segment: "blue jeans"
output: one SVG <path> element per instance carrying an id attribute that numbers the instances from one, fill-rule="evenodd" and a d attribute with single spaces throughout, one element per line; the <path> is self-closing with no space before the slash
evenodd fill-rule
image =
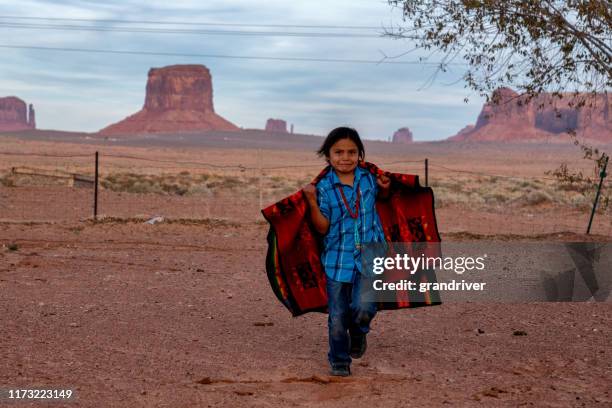
<path id="1" fill-rule="evenodd" d="M 361 295 L 362 282 L 360 273 L 356 271 L 354 283 L 339 282 L 327 278 L 329 343 L 330 347 L 328 358 L 331 365 L 335 367 L 342 366 L 350 366 L 351 358 L 349 354 L 350 340 L 350 335 L 368 334 L 370 324 L 376 313 L 376 303 L 367 301 Z"/>

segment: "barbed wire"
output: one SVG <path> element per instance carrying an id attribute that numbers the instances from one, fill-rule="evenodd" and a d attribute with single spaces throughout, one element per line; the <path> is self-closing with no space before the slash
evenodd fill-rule
<path id="1" fill-rule="evenodd" d="M 222 165 L 199 161 L 166 160 L 149 158 L 122 154 L 104 154 L 99 156 L 101 159 L 108 158 L 123 159 L 145 161 L 153 163 L 161 163 L 178 165 L 199 166 L 202 167 L 190 167 L 191 170 L 219 169 L 224 170 L 234 169 L 242 171 L 251 170 L 277 170 L 297 168 L 304 168 L 325 167 L 326 163 L 317 163 L 297 165 L 263 166 L 248 166 L 241 164 L 236 164 Z M 467 170 L 455 169 L 442 165 L 433 163 L 429 160 L 429 167 L 441 169 L 454 173 L 475 175 L 483 177 L 508 179 L 513 180 L 538 180 L 561 181 L 555 177 L 534 176 L 516 176 L 496 174 Z M 25 157 L 29 156 L 59 158 L 92 158 L 92 154 L 56 154 L 24 152 L 12 152 L 0 151 L 0 155 L 17 156 L 21 156 Z M 424 159 L 422 160 L 404 160 L 388 162 L 378 162 L 379 167 L 385 166 L 413 164 L 424 164 Z M 612 186 L 612 179 L 603 179 L 602 188 Z M 165 167 L 163 168 L 179 169 L 183 167 Z M 460 182 L 456 178 L 455 181 Z"/>
<path id="2" fill-rule="evenodd" d="M 522 218 L 528 214 L 519 213 L 509 214 L 502 207 L 480 208 L 476 210 L 468 203 L 454 202 L 450 201 L 446 204 L 452 204 L 456 211 L 477 212 L 481 214 L 499 214 L 502 210 L 505 216 L 512 216 L 516 218 L 513 226 L 509 229 L 510 233 L 530 234 L 545 233 L 563 233 L 564 231 L 576 233 L 583 233 L 582 229 L 589 210 L 580 211 L 576 210 L 559 219 L 552 216 L 550 224 L 537 216 L 539 210 L 535 207 L 530 218 Z M 593 234 L 601 234 L 612 237 L 612 214 L 609 208 L 604 214 L 599 211 L 596 216 L 597 220 L 592 231 Z M 485 173 L 458 170 L 444 175 L 457 183 L 461 183 L 461 173 L 500 177 Z M 149 159 L 130 155 L 104 155 L 103 157 L 138 159 L 156 162 L 171 163 L 177 163 L 170 160 Z M 32 153 L 31 156 L 66 157 L 87 157 L 91 160 L 93 155 L 63 155 Z M 486 221 L 487 226 L 483 227 L 491 234 L 496 232 L 495 222 L 491 220 Z M 387 163 L 403 164 L 408 162 L 417 163 L 424 163 L 420 161 L 398 161 Z M 28 167 L 26 168 L 33 171 L 32 175 L 51 176 L 47 174 L 37 174 L 34 168 Z M 309 165 L 303 165 L 300 167 L 311 166 L 321 167 L 321 163 Z M 437 165 L 436 167 L 441 167 L 447 170 L 457 170 L 443 166 Z M 297 167 L 301 166 L 279 166 L 278 168 Z M 260 167 L 247 167 L 256 171 Z M 76 177 L 77 173 L 65 173 Z M 19 156 L 29 155 L 26 153 L 18 153 Z M 202 163 L 200 162 L 184 162 L 188 163 Z M 8 152 L 0 152 L 1 155 Z M 23 171 L 26 167 L 21 167 Z M 482 222 L 478 222 L 481 227 Z M 185 169 L 183 167 L 176 168 Z"/>
<path id="3" fill-rule="evenodd" d="M 109 154 L 100 155 L 100 158 L 121 158 L 125 159 L 146 161 L 160 163 L 194 165 L 214 168 L 248 170 L 272 170 L 290 168 L 297 168 L 318 167 L 325 166 L 325 163 L 317 163 L 301 165 L 288 165 L 267 167 L 247 166 L 241 164 L 223 165 L 218 165 L 206 162 L 196 161 L 165 160 L 148 158 L 130 155 Z M 93 154 L 66 155 L 35 153 L 9 152 L 4 152 L 0 151 L 0 155 L 27 156 L 62 158 L 71 158 L 78 157 L 91 158 Z M 401 161 L 397 161 L 385 163 L 381 163 L 381 165 L 387 165 L 414 163 L 423 163 L 423 160 L 403 160 Z"/>
<path id="4" fill-rule="evenodd" d="M 28 156 L 49 157 L 62 158 L 66 158 L 85 157 L 90 158 L 93 156 L 90 154 L 85 154 L 63 155 L 54 154 L 32 153 L 10 152 L 0 152 L 1 155 L 18 156 Z"/>
<path id="5" fill-rule="evenodd" d="M 210 163 L 191 161 L 178 161 L 154 159 L 128 155 L 106 154 L 100 156 L 100 158 L 106 158 L 110 157 L 115 158 L 121 158 L 134 160 L 138 160 L 162 163 L 198 165 L 215 168 L 230 168 L 247 169 L 249 168 L 240 164 L 236 165 L 217 165 Z M 19 156 L 32 156 L 41 157 L 64 158 L 92 158 L 93 154 L 84 154 L 64 155 L 54 154 L 32 153 L 8 152 L 0 152 L 0 155 Z"/>
<path id="6" fill-rule="evenodd" d="M 169 160 L 153 159 L 135 156 L 129 155 L 105 154 L 104 153 L 103 158 L 108 157 L 117 158 L 146 161 L 162 163 L 178 164 L 193 165 L 201 166 L 213 168 L 226 169 L 230 169 L 234 168 L 239 169 L 247 169 L 249 168 L 240 164 L 234 165 L 218 165 L 210 163 L 194 161 L 177 161 Z"/>
<path id="7" fill-rule="evenodd" d="M 459 173 L 463 173 L 482 176 L 485 177 L 492 177 L 510 179 L 524 179 L 543 180 L 560 181 L 556 178 L 548 177 L 541 176 L 543 177 L 535 176 L 513 176 L 507 175 L 491 174 L 480 172 L 465 170 L 454 169 L 444 166 L 436 164 L 432 164 L 430 161 L 429 165 L 430 167 L 439 168 L 452 172 Z"/>

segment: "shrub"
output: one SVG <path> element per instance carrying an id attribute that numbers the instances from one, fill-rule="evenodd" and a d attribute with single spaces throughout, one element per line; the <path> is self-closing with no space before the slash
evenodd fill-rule
<path id="1" fill-rule="evenodd" d="M 537 205 L 545 203 L 549 203 L 553 201 L 551 197 L 547 192 L 543 191 L 531 191 L 524 196 L 525 204 L 528 205 Z"/>

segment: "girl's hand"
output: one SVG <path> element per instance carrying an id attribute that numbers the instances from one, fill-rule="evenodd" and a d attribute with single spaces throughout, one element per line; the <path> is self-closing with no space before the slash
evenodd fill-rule
<path id="1" fill-rule="evenodd" d="M 303 187 L 303 191 L 308 202 L 310 203 L 314 202 L 316 203 L 317 198 L 317 194 L 316 187 L 312 184 L 307 184 L 307 185 Z"/>
<path id="2" fill-rule="evenodd" d="M 387 190 L 390 186 L 390 182 L 391 182 L 390 178 L 385 175 L 381 174 L 377 175 L 377 183 L 380 188 L 384 190 Z"/>

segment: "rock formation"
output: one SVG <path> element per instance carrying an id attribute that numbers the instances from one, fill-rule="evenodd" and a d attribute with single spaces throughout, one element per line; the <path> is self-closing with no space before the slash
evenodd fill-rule
<path id="1" fill-rule="evenodd" d="M 34 104 L 29 104 L 28 123 L 31 129 L 35 129 L 36 127 L 35 115 L 35 111 L 33 105 Z"/>
<path id="2" fill-rule="evenodd" d="M 208 69 L 202 65 L 174 65 L 161 68 L 153 68 L 149 70 L 144 107 L 140 111 L 119 122 L 102 129 L 100 133 L 105 135 L 120 134 L 134 134 L 143 133 L 220 130 L 237 131 L 238 127 L 215 113 L 213 105 L 213 95 L 211 75 Z"/>
<path id="3" fill-rule="evenodd" d="M 33 105 L 29 104 L 29 117 L 28 114 L 28 108 L 25 102 L 19 98 L 12 96 L 0 98 L 0 131 L 17 131 L 22 130 L 35 129 L 35 122 Z"/>
<path id="4" fill-rule="evenodd" d="M 413 135 L 409 128 L 405 127 L 403 127 L 394 132 L 392 139 L 392 143 L 412 143 L 413 141 Z"/>
<path id="5" fill-rule="evenodd" d="M 271 118 L 267 120 L 265 128 L 265 131 L 283 133 L 287 133 L 287 125 L 286 121 L 279 119 L 273 119 Z"/>
<path id="6" fill-rule="evenodd" d="M 549 94 L 542 94 L 530 100 L 507 88 L 500 88 L 493 93 L 490 102 L 485 104 L 474 126 L 470 125 L 447 140 L 460 141 L 502 141 L 506 142 L 523 141 L 569 141 L 567 130 L 574 130 L 579 137 L 604 142 L 612 142 L 612 126 L 609 109 L 611 95 L 601 94 L 594 95 L 582 94 L 575 96 L 571 94 L 563 94 L 561 99 Z M 584 106 L 580 107 L 576 106 L 579 101 L 585 101 Z"/>
<path id="7" fill-rule="evenodd" d="M 468 135 L 474 131 L 476 125 L 470 124 L 461 129 L 456 135 L 448 139 L 451 140 L 464 140 L 467 136 Z"/>

